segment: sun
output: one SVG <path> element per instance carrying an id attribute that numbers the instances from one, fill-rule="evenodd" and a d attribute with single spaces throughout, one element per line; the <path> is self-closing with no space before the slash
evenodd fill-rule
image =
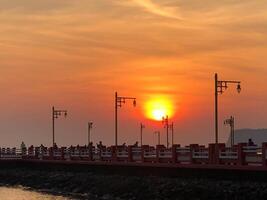
<path id="1" fill-rule="evenodd" d="M 170 117 L 173 115 L 174 111 L 174 107 L 172 103 L 168 98 L 162 97 L 156 97 L 158 98 L 153 98 L 146 102 L 145 107 L 145 113 L 147 118 L 152 119 L 158 121 L 162 120 L 162 118 L 167 116 Z"/>

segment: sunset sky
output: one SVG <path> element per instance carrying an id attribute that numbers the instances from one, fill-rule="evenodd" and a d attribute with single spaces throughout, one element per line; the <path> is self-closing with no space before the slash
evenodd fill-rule
<path id="1" fill-rule="evenodd" d="M 129 101 L 119 109 L 119 142 L 132 144 L 139 139 L 139 122 L 146 124 L 143 143 L 155 144 L 157 139 L 153 132 L 159 129 L 162 133 L 162 139 L 165 143 L 166 135 L 161 122 L 149 119 L 147 108 L 149 102 L 163 99 L 171 108 L 171 120 L 175 126 L 175 142 L 183 144 L 196 143 L 207 144 L 214 141 L 214 72 L 218 73 L 221 79 L 236 79 L 242 81 L 242 92 L 238 94 L 234 85 L 219 97 L 220 121 L 220 141 L 225 143 L 230 128 L 223 126 L 223 120 L 231 115 L 235 115 L 237 128 L 267 128 L 267 0 L 223 0 L 219 1 L 209 0 L 62 0 L 0 0 L 0 89 L 1 93 L 0 104 L 0 146 L 17 146 L 23 141 L 28 145 L 52 144 L 51 111 L 53 105 L 58 109 L 67 109 L 69 113 L 68 119 L 61 118 L 56 120 L 56 141 L 59 145 L 86 144 L 87 124 L 88 120 L 94 122 L 92 139 L 96 142 L 100 140 L 108 144 L 114 144 L 114 91 L 123 96 L 132 96 L 137 98 L 137 108 Z"/>

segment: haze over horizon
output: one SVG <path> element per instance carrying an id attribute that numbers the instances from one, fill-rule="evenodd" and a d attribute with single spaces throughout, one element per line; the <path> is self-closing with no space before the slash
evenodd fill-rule
<path id="1" fill-rule="evenodd" d="M 162 130 L 162 139 L 165 144 L 165 134 L 161 122 L 149 119 L 146 112 L 148 102 L 154 99 L 166 99 L 170 104 L 172 115 L 170 121 L 175 123 L 175 142 L 183 144 L 196 143 L 206 144 L 214 141 L 214 72 L 218 73 L 221 80 L 241 80 L 242 92 L 238 94 L 235 86 L 231 86 L 224 94 L 219 96 L 220 142 L 226 142 L 230 128 L 223 126 L 223 120 L 231 115 L 235 116 L 237 128 L 266 128 L 267 73 L 267 0 L 253 1 L 246 0 L 240 1 L 224 0 L 220 1 L 174 0 L 78 0 L 23 0 L 0 0 L 0 90 L 2 94 L 0 100 L 1 111 L 0 116 L 0 146 L 19 146 L 22 140 L 28 145 L 51 145 L 52 127 L 51 110 L 53 105 L 58 109 L 67 109 L 69 114 L 66 119 L 62 118 L 56 120 L 56 141 L 58 145 L 87 144 L 87 121 L 93 121 L 92 138 L 94 142 L 102 141 L 106 144 L 114 144 L 114 94 L 117 90 L 119 95 L 137 97 L 137 107 L 134 109 L 130 101 L 119 109 L 119 141 L 131 144 L 139 140 L 139 122 L 146 124 L 144 131 L 144 143 L 155 144 L 157 139 L 153 132 L 157 130 Z"/>

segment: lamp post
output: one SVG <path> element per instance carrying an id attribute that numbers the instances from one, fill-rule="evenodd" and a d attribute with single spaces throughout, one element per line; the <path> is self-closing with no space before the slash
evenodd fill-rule
<path id="1" fill-rule="evenodd" d="M 230 125 L 230 139 L 231 147 L 235 146 L 234 145 L 234 132 L 235 132 L 234 128 L 235 120 L 233 116 L 229 117 L 231 118 L 225 120 L 224 123 L 226 125 Z"/>
<path id="2" fill-rule="evenodd" d="M 118 142 L 118 107 L 122 107 L 123 106 L 121 105 L 126 103 L 126 100 L 133 100 L 133 105 L 135 108 L 136 104 L 136 98 L 132 97 L 117 96 L 119 95 L 117 94 L 119 93 L 115 92 L 115 145 L 117 148 Z"/>
<path id="3" fill-rule="evenodd" d="M 162 118 L 162 122 L 164 126 L 164 128 L 166 128 L 167 143 L 167 149 L 169 146 L 169 120 L 168 115 L 165 115 L 167 116 Z"/>
<path id="4" fill-rule="evenodd" d="M 218 94 L 223 94 L 223 92 L 227 89 L 229 84 L 237 84 L 237 92 L 240 93 L 241 91 L 241 83 L 240 81 L 224 80 L 218 80 L 218 76 L 216 72 L 215 77 L 215 139 L 216 147 L 218 144 Z"/>
<path id="5" fill-rule="evenodd" d="M 55 118 L 56 120 L 59 116 L 64 115 L 66 118 L 67 116 L 67 110 L 56 110 L 53 105 L 52 110 L 52 147 L 54 147 L 55 143 Z"/>
<path id="6" fill-rule="evenodd" d="M 154 134 L 156 134 L 158 137 L 158 145 L 160 145 L 160 131 L 155 131 Z"/>
<path id="7" fill-rule="evenodd" d="M 88 122 L 88 147 L 90 145 L 91 139 L 91 131 L 93 127 L 93 122 Z"/>
<path id="8" fill-rule="evenodd" d="M 140 126 L 140 141 L 141 147 L 143 144 L 143 130 L 145 127 L 145 125 L 141 123 Z"/>
<path id="9" fill-rule="evenodd" d="M 171 129 L 172 141 L 172 147 L 174 144 L 174 123 L 173 122 L 169 125 L 170 131 Z"/>

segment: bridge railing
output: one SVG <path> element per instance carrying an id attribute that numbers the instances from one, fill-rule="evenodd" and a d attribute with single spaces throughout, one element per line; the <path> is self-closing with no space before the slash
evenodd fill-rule
<path id="1" fill-rule="evenodd" d="M 171 159 L 172 157 L 172 150 L 170 149 L 165 149 L 163 150 L 159 150 L 159 156 L 158 154 L 159 158 L 167 158 Z"/>
<path id="2" fill-rule="evenodd" d="M 191 150 L 189 146 L 185 146 L 187 147 L 177 147 L 176 150 L 176 160 L 178 163 L 185 164 L 191 163 L 192 159 L 192 154 Z"/>
<path id="3" fill-rule="evenodd" d="M 3 159 L 22 159 L 22 151 L 20 149 L 14 148 L 1 148 L 0 151 L 0 158 Z"/>
<path id="4" fill-rule="evenodd" d="M 0 159 L 4 160 L 7 159 L 19 159 L 60 160 L 77 160 L 100 161 L 135 162 L 171 163 L 178 164 L 215 164 L 214 160 L 216 161 L 214 150 L 214 146 L 205 147 L 195 144 L 191 144 L 193 145 L 182 147 L 179 145 L 175 145 L 171 148 L 167 148 L 162 145 L 159 145 L 155 147 L 146 145 L 141 146 L 120 146 L 116 148 L 115 146 L 107 147 L 100 147 L 102 148 L 91 146 L 90 148 L 86 146 L 78 147 L 80 146 L 72 147 L 50 148 L 42 146 L 40 147 L 34 147 L 32 146 L 27 149 L 11 148 L 0 148 Z M 227 147 L 223 144 L 220 144 L 218 158 L 219 162 L 217 164 L 225 165 L 226 164 L 267 166 L 267 143 L 263 143 L 262 146 L 250 145 L 245 143 L 241 143 L 231 148 Z"/>
<path id="5" fill-rule="evenodd" d="M 191 156 L 195 159 L 208 159 L 209 157 L 209 153 L 208 149 L 200 149 L 198 150 L 193 150 L 193 155 Z"/>
<path id="6" fill-rule="evenodd" d="M 156 158 L 156 150 L 150 150 L 152 151 L 146 150 L 144 152 L 144 158 Z"/>
<path id="7" fill-rule="evenodd" d="M 101 152 L 100 155 L 100 156 L 102 160 L 107 160 L 105 159 L 110 160 L 112 157 L 112 153 L 111 149 L 107 149 L 103 150 L 102 151 L 100 149 L 99 152 Z"/>
<path id="8" fill-rule="evenodd" d="M 237 160 L 238 158 L 238 153 L 237 149 L 230 148 L 226 148 L 224 149 L 219 151 L 219 157 L 220 159 L 224 159 Z"/>
<path id="9" fill-rule="evenodd" d="M 244 159 L 245 164 L 250 165 L 262 165 L 263 163 L 262 164 L 263 158 L 262 151 L 263 147 L 260 147 L 256 145 L 252 145 L 248 146 L 245 146 L 243 147 Z"/>
<path id="10" fill-rule="evenodd" d="M 142 160 L 142 155 L 143 155 L 142 151 L 143 151 L 142 147 L 138 146 L 130 146 L 129 151 L 129 159 L 127 160 L 134 162 L 141 162 Z"/>
<path id="11" fill-rule="evenodd" d="M 143 146 L 142 147 L 142 161 L 145 162 L 156 162 L 157 160 L 157 152 L 156 148 L 151 146 L 145 145 Z"/>

